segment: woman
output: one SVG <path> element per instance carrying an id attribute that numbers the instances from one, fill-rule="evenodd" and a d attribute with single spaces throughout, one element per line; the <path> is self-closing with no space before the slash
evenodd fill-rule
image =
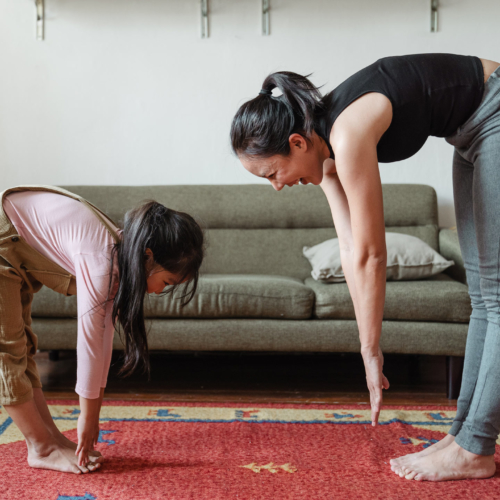
<path id="1" fill-rule="evenodd" d="M 0 402 L 24 435 L 28 448 L 28 464 L 33 467 L 80 474 L 96 470 L 103 461 L 101 454 L 93 449 L 99 435 L 99 415 L 111 359 L 115 323 L 120 323 L 125 346 L 123 373 L 128 374 L 139 368 L 149 369 L 147 339 L 144 321 L 143 301 L 146 293 L 160 294 L 169 285 L 171 292 L 184 282 L 183 304 L 190 301 L 196 290 L 199 271 L 203 258 L 203 234 L 198 224 L 187 214 L 171 210 L 154 201 L 147 202 L 127 213 L 122 232 L 102 212 L 79 196 L 58 188 L 29 186 L 10 189 L 0 194 Z M 33 357 L 37 348 L 37 339 L 31 328 L 31 300 L 43 284 L 64 295 L 74 295 L 78 289 L 77 393 L 80 397 L 80 413 L 77 426 L 78 444 L 72 442 L 60 433 L 52 420 L 42 392 L 40 380 Z"/>
<path id="2" fill-rule="evenodd" d="M 289 72 L 274 73 L 266 78 L 258 96 L 242 105 L 233 120 L 231 131 L 232 147 L 246 169 L 255 175 L 268 179 L 276 190 L 301 183 L 321 185 L 329 203 L 340 244 L 342 265 L 355 309 L 372 409 L 372 424 L 376 425 L 382 400 L 382 389 L 390 386 L 382 372 L 383 358 L 379 345 L 385 297 L 386 255 L 382 191 L 378 163 L 399 161 L 414 155 L 430 135 L 443 137 L 456 147 L 453 165 L 453 178 L 458 235 L 466 269 L 473 310 L 469 328 L 462 388 L 456 417 L 448 436 L 420 453 L 390 461 L 392 469 L 403 478 L 419 480 L 441 480 L 490 477 L 495 473 L 494 453 L 496 439 L 500 431 L 500 362 L 500 275 L 500 216 L 500 63 L 474 57 L 445 54 L 422 54 L 383 58 L 353 75 L 333 91 L 322 98 L 316 87 L 305 77 Z M 283 93 L 278 98 L 271 94 L 275 87 Z"/>

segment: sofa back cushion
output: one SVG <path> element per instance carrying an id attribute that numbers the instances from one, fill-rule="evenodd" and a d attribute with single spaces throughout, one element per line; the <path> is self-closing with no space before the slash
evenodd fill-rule
<path id="1" fill-rule="evenodd" d="M 308 261 L 302 256 L 302 247 L 314 245 L 336 236 L 327 200 L 319 186 L 298 186 L 277 192 L 269 185 L 253 185 L 115 186 L 65 186 L 65 188 L 82 196 L 103 210 L 117 223 L 121 223 L 126 211 L 142 201 L 153 198 L 170 208 L 187 212 L 194 216 L 206 230 L 208 249 L 202 272 L 216 274 L 258 274 L 281 275 L 304 279 L 310 275 L 311 269 Z M 438 252 L 437 200 L 435 190 L 431 186 L 411 184 L 383 184 L 385 222 L 387 231 L 404 233 L 419 237 Z"/>

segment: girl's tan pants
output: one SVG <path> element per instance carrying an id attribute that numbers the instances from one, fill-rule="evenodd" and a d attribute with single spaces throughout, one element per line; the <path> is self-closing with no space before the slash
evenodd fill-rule
<path id="1" fill-rule="evenodd" d="M 0 256 L 0 405 L 7 405 L 21 404 L 33 398 L 33 388 L 38 388 L 42 386 L 35 361 L 33 357 L 37 349 L 37 338 L 31 328 L 31 306 L 34 290 L 33 285 L 26 282 L 20 274 L 4 259 Z"/>

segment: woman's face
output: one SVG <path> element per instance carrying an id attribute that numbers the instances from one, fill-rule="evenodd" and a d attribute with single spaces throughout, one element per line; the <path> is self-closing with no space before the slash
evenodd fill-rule
<path id="1" fill-rule="evenodd" d="M 148 248 L 146 251 L 146 272 L 148 277 L 147 280 L 147 293 L 161 294 L 166 287 L 168 286 L 180 284 L 186 282 L 189 278 L 182 279 L 182 276 L 179 276 L 166 270 L 160 266 L 154 263 L 153 252 Z"/>
<path id="2" fill-rule="evenodd" d="M 240 160 L 246 170 L 255 175 L 269 180 L 274 188 L 279 192 L 285 185 L 291 187 L 299 183 L 319 185 L 323 178 L 323 162 L 330 157 L 329 149 L 326 144 L 314 131 L 309 141 L 299 134 L 292 134 L 289 139 L 290 145 L 290 154 L 287 156 L 277 155 L 267 158 L 249 157 L 239 156 Z"/>

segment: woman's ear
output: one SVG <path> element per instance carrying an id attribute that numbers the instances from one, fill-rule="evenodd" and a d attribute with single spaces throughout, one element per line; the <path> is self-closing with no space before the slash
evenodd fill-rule
<path id="1" fill-rule="evenodd" d="M 148 248 L 147 248 L 145 252 L 145 256 L 146 260 L 154 260 L 154 256 L 152 250 Z"/>
<path id="2" fill-rule="evenodd" d="M 294 133 L 289 136 L 289 143 L 291 150 L 291 151 L 296 150 L 301 150 L 302 152 L 306 152 L 308 148 L 308 144 L 306 139 L 301 135 L 297 133 Z"/>

